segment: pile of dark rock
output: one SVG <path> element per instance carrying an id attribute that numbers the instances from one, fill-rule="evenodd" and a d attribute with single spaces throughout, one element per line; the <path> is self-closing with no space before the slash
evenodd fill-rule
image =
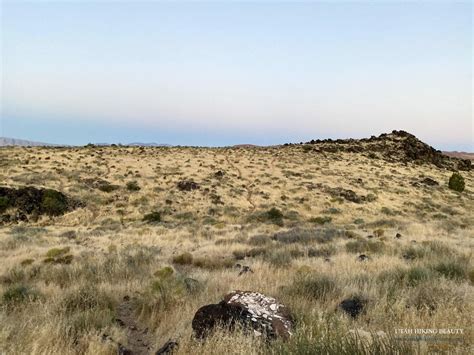
<path id="1" fill-rule="evenodd" d="M 200 188 L 199 184 L 191 180 L 182 180 L 177 183 L 177 188 L 182 191 L 190 191 L 195 190 Z"/>
<path id="2" fill-rule="evenodd" d="M 51 189 L 39 188 L 29 186 L 20 188 L 0 187 L 0 223 L 16 223 L 22 221 L 36 221 L 41 215 L 56 216 L 60 216 L 77 208 L 82 206 L 81 202 L 70 198 L 61 192 Z"/>
<path id="3" fill-rule="evenodd" d="M 370 138 L 358 139 L 336 139 L 312 140 L 308 142 L 299 144 L 312 145 L 312 151 L 321 153 L 323 152 L 334 153 L 341 152 L 366 154 L 368 158 L 381 159 L 391 162 L 400 162 L 405 163 L 412 162 L 418 164 L 432 164 L 440 168 L 451 170 L 460 170 L 469 171 L 473 168 L 470 160 L 450 157 L 444 154 L 440 151 L 421 141 L 415 136 L 407 132 L 394 130 L 391 134 L 384 133 L 377 137 L 372 135 Z M 295 145 L 286 143 L 285 146 Z"/>

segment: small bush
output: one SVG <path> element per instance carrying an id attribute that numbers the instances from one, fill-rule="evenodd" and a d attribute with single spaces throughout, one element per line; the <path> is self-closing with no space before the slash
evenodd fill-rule
<path id="1" fill-rule="evenodd" d="M 215 258 L 207 257 L 204 257 L 200 258 L 194 258 L 193 262 L 192 264 L 196 267 L 197 267 L 209 270 L 217 270 L 225 268 L 229 268 L 234 266 L 234 261 L 231 259 L 227 258 L 223 258 L 213 257 Z"/>
<path id="2" fill-rule="evenodd" d="M 70 247 L 66 247 L 62 248 L 53 248 L 49 250 L 48 251 L 45 255 L 47 257 L 51 258 L 55 258 L 62 255 L 66 254 L 70 251 Z"/>
<path id="3" fill-rule="evenodd" d="M 115 191 L 119 189 L 119 186 L 117 185 L 106 183 L 99 185 L 98 188 L 100 191 L 108 193 Z"/>
<path id="4" fill-rule="evenodd" d="M 153 275 L 161 279 L 165 279 L 170 277 L 174 274 L 174 270 L 170 266 L 166 266 L 161 269 L 156 271 Z"/>
<path id="5" fill-rule="evenodd" d="M 283 213 L 278 209 L 273 207 L 271 209 L 264 213 L 263 217 L 267 220 L 274 224 L 281 226 L 283 225 Z"/>
<path id="6" fill-rule="evenodd" d="M 148 223 L 157 223 L 161 222 L 161 216 L 160 212 L 157 212 L 155 211 L 147 214 L 143 217 L 143 221 L 147 222 Z"/>
<path id="7" fill-rule="evenodd" d="M 444 262 L 440 262 L 439 264 L 433 266 L 433 270 L 439 273 L 445 277 L 445 278 L 450 279 L 458 280 L 466 278 L 467 274 L 466 270 L 465 269 L 459 262 L 453 261 L 448 261 Z"/>
<path id="8" fill-rule="evenodd" d="M 295 279 L 292 285 L 288 287 L 288 291 L 290 294 L 309 298 L 311 299 L 322 300 L 328 299 L 329 297 L 334 298 L 339 294 L 340 290 L 335 281 L 327 276 L 321 275 L 308 275 L 304 276 L 300 276 Z"/>
<path id="9" fill-rule="evenodd" d="M 34 261 L 34 259 L 31 259 L 30 258 L 22 260 L 20 264 L 23 266 L 27 266 L 32 264 Z"/>
<path id="10" fill-rule="evenodd" d="M 385 245 L 382 241 L 378 241 L 353 240 L 346 243 L 346 250 L 351 253 L 361 253 L 365 252 L 380 253 L 385 249 Z"/>
<path id="11" fill-rule="evenodd" d="M 68 209 L 68 205 L 66 197 L 61 193 L 57 191 L 48 189 L 43 192 L 41 205 L 41 209 L 43 213 L 53 216 L 63 215 Z"/>
<path id="12" fill-rule="evenodd" d="M 332 219 L 332 217 L 326 216 L 321 216 L 317 217 L 314 217 L 310 218 L 309 222 L 314 223 L 320 225 L 326 224 L 327 223 L 331 223 Z"/>
<path id="13" fill-rule="evenodd" d="M 267 235 L 266 235 L 260 234 L 262 235 L 256 235 L 250 238 L 249 239 L 247 243 L 250 245 L 257 246 L 265 245 L 271 242 L 271 238 Z"/>
<path id="14" fill-rule="evenodd" d="M 415 286 L 423 282 L 428 280 L 431 276 L 431 274 L 429 270 L 425 268 L 421 267 L 412 267 L 407 271 L 406 276 L 406 282 L 408 286 Z"/>
<path id="15" fill-rule="evenodd" d="M 8 288 L 4 293 L 2 297 L 2 301 L 4 305 L 10 306 L 19 304 L 24 302 L 33 300 L 37 298 L 37 293 L 30 288 L 26 286 L 22 285 L 16 285 Z"/>
<path id="16" fill-rule="evenodd" d="M 179 265 L 189 265 L 193 263 L 193 255 L 187 252 L 174 257 L 173 256 L 172 262 Z"/>
<path id="17" fill-rule="evenodd" d="M 272 266 L 277 267 L 287 267 L 291 265 L 293 257 L 290 251 L 275 251 L 271 253 L 266 255 L 265 260 L 269 262 Z"/>
<path id="18" fill-rule="evenodd" d="M 1 196 L 0 199 L 0 213 L 4 212 L 9 206 L 9 201 L 7 197 Z"/>
<path id="19" fill-rule="evenodd" d="M 141 189 L 137 182 L 135 181 L 128 181 L 126 185 L 127 190 L 133 192 L 141 190 Z"/>
<path id="20" fill-rule="evenodd" d="M 449 181 L 448 185 L 450 189 L 451 189 L 458 192 L 462 192 L 465 188 L 465 183 L 464 179 L 461 174 L 457 173 L 459 172 L 454 172 L 450 178 Z"/>
<path id="21" fill-rule="evenodd" d="M 337 250 L 335 246 L 331 245 L 329 246 L 324 246 L 317 249 L 311 248 L 308 251 L 308 257 L 329 257 L 336 254 Z"/>

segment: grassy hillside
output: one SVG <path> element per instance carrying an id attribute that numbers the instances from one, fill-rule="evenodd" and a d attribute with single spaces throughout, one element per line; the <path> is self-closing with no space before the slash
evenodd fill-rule
<path id="1" fill-rule="evenodd" d="M 321 143 L 265 148 L 241 147 L 233 148 L 127 147 L 43 148 L 9 147 L 0 150 L 0 186 L 12 188 L 31 186 L 59 191 L 78 203 L 61 215 L 21 212 L 21 201 L 0 202 L 0 303 L 0 353 L 115 354 L 119 343 L 140 354 L 154 351 L 171 338 L 179 341 L 178 353 L 228 354 L 395 353 L 425 353 L 432 351 L 467 353 L 472 350 L 470 329 L 472 324 L 474 271 L 472 259 L 474 228 L 474 171 L 462 170 L 466 190 L 458 193 L 447 186 L 457 161 L 448 161 L 447 165 L 413 159 L 388 159 L 401 152 L 388 141 L 383 154 L 368 147 L 371 142 L 355 142 L 360 149 L 339 149 L 336 142 Z M 289 307 L 296 321 L 295 334 L 286 342 L 279 340 L 268 343 L 238 331 L 233 333 L 218 332 L 204 343 L 192 339 L 191 320 L 199 306 L 217 302 L 227 293 L 236 289 L 257 291 L 276 298 Z M 442 341 L 401 341 L 395 328 L 462 328 L 465 333 Z M 355 319 L 337 308 L 343 299 L 356 296 L 366 301 L 364 311 Z M 240 275 L 235 263 L 249 266 L 254 271 Z M 369 258 L 361 262 L 361 253 Z"/>

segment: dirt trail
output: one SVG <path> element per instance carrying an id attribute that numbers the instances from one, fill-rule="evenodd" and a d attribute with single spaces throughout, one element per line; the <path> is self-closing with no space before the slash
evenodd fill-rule
<path id="1" fill-rule="evenodd" d="M 125 297 L 122 303 L 117 308 L 117 321 L 121 327 L 125 329 L 127 336 L 127 344 L 119 344 L 118 354 L 127 355 L 146 355 L 151 354 L 153 346 L 152 347 L 151 335 L 148 330 L 149 329 L 140 327 L 134 315 L 134 306 L 129 297 Z"/>

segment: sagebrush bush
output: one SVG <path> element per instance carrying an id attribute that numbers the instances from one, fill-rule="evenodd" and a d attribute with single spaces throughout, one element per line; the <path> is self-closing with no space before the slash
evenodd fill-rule
<path id="1" fill-rule="evenodd" d="M 458 192 L 462 192 L 465 188 L 465 183 L 464 179 L 460 173 L 456 172 L 454 172 L 451 176 L 448 183 L 449 188 L 453 190 Z"/>
<path id="2" fill-rule="evenodd" d="M 28 286 L 24 285 L 14 285 L 8 288 L 7 288 L 2 297 L 2 303 L 7 306 L 15 306 L 20 304 L 24 302 L 31 301 L 37 299 L 38 293 Z"/>
<path id="3" fill-rule="evenodd" d="M 305 275 L 296 277 L 291 285 L 286 288 L 286 292 L 292 295 L 300 297 L 305 297 L 310 299 L 321 300 L 328 299 L 329 297 L 334 298 L 338 296 L 340 289 L 337 284 L 333 279 L 328 276 L 322 275 L 313 275 Z"/>
<path id="4" fill-rule="evenodd" d="M 191 253 L 187 252 L 186 252 L 184 253 L 183 253 L 174 257 L 173 256 L 172 262 L 179 265 L 189 265 L 193 263 L 193 257 Z"/>
<path id="5" fill-rule="evenodd" d="M 332 219 L 331 217 L 327 216 L 319 216 L 317 217 L 313 217 L 309 219 L 309 222 L 314 223 L 320 225 L 326 224 L 327 223 L 331 223 Z"/>
<path id="6" fill-rule="evenodd" d="M 143 222 L 144 221 L 148 223 L 157 223 L 161 222 L 161 213 L 156 211 L 146 214 L 143 218 Z"/>
<path id="7" fill-rule="evenodd" d="M 43 194 L 41 204 L 41 211 L 46 214 L 53 216 L 63 215 L 68 209 L 68 203 L 66 197 L 61 193 L 54 190 L 46 189 Z"/>
<path id="8" fill-rule="evenodd" d="M 133 192 L 141 190 L 141 187 L 139 186 L 137 181 L 128 181 L 126 185 L 127 190 Z"/>
<path id="9" fill-rule="evenodd" d="M 467 272 L 464 266 L 460 261 L 444 261 L 432 266 L 433 270 L 437 272 L 443 276 L 448 279 L 460 280 L 466 278 L 467 278 Z"/>

